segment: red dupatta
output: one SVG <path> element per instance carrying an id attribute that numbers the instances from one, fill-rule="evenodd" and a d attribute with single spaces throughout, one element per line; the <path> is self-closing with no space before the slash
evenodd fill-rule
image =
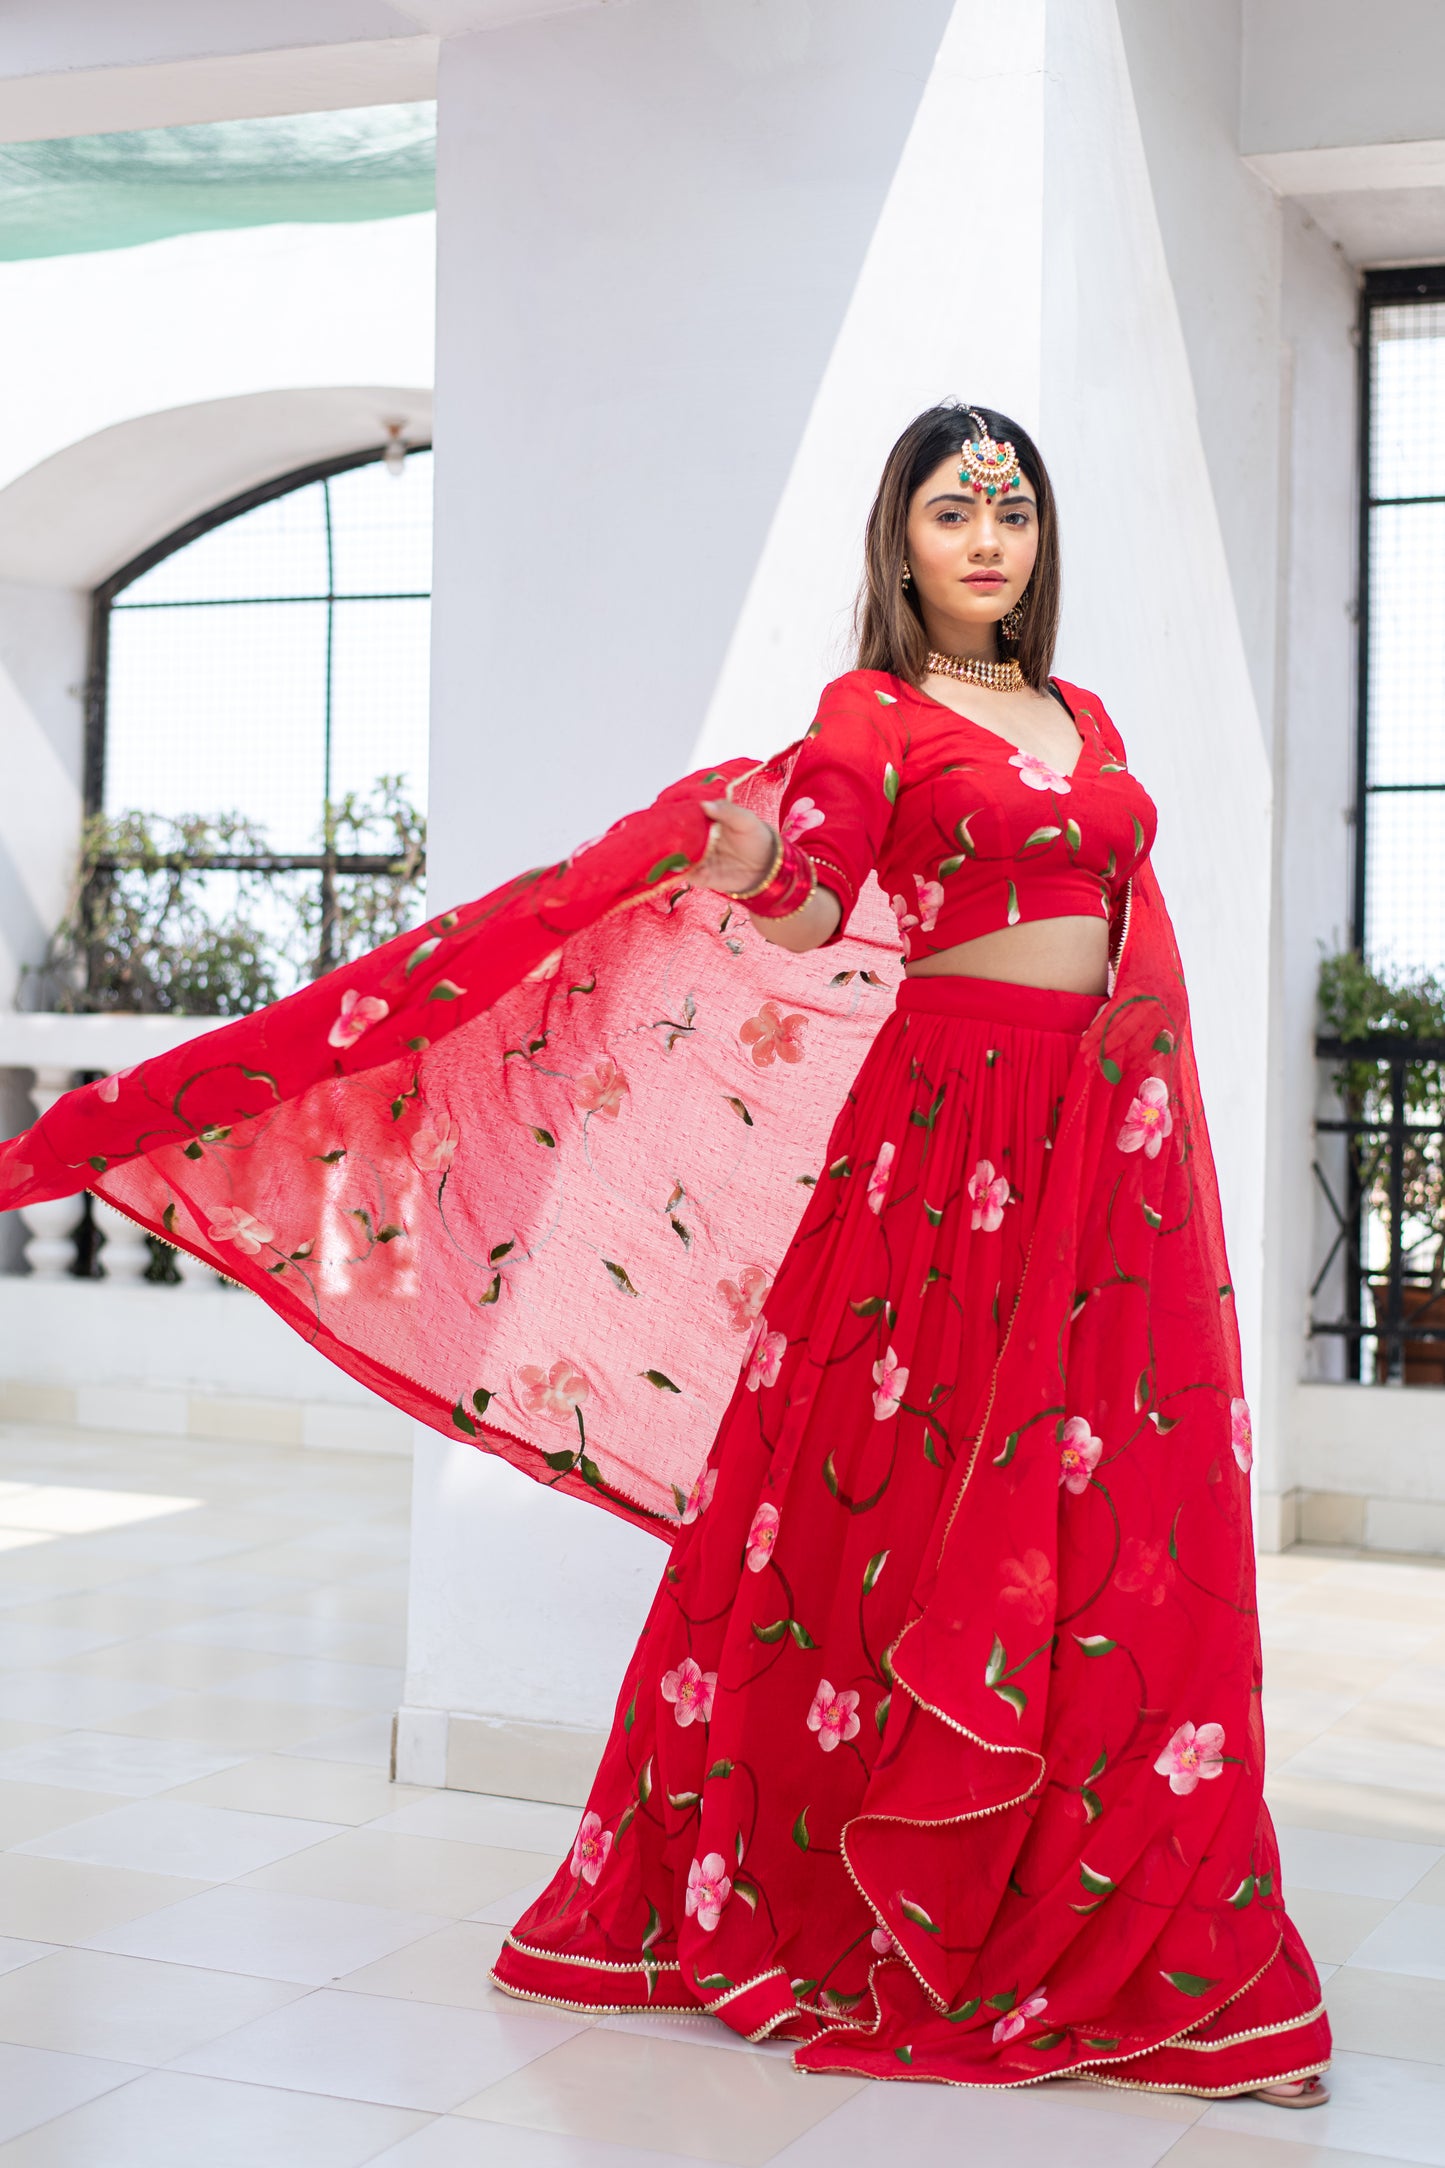
<path id="1" fill-rule="evenodd" d="M 262 1011 L 61 1100 L 0 1153 L 0 1194 L 11 1207 L 87 1185 L 142 1224 L 252 1289 L 333 1361 L 412 1415 L 670 1536 L 733 1386 L 751 1273 L 771 1273 L 786 1246 L 838 1105 L 888 1007 L 899 964 L 893 919 L 871 886 L 842 944 L 798 958 L 769 945 L 725 900 L 676 880 L 706 843 L 701 801 L 725 786 L 766 815 L 778 805 L 793 749 L 761 767 L 741 761 L 682 781 L 561 864 L 535 870 Z M 1317 2068 L 1329 2035 L 1307 2007 L 1318 1985 L 1280 1905 L 1274 1836 L 1264 1809 L 1259 1647 L 1249 1506 L 1250 1431 L 1220 1210 L 1176 941 L 1152 867 L 1137 870 L 1111 994 L 1081 1040 L 1016 1311 L 944 1534 L 892 1657 L 900 1687 L 952 1737 L 931 1832 L 909 1794 L 914 1905 L 880 2015 L 883 2043 L 910 2029 L 909 2074 L 955 2076 L 965 2038 L 948 2027 L 951 1964 L 930 1923 L 998 1900 L 987 1846 L 1018 1847 L 1014 1818 L 1063 1786 L 1057 1814 L 1059 1965 L 1100 1969 L 1069 1996 L 1116 2013 L 1109 2039 L 1032 2041 L 1037 2072 L 1146 2056 L 1193 2027 L 1189 2069 L 1207 2090 L 1211 2034 L 1296 2028 L 1303 2065 Z M 1102 1444 L 1082 1512 L 1059 1517 L 1059 1436 L 1080 1413 Z M 871 1887 L 870 1845 L 888 1843 L 888 1773 L 881 1764 L 850 1840 L 850 1864 Z M 799 2051 L 810 2064 L 871 2067 L 858 2034 Z M 1021 1950 L 998 2007 L 1033 1992 L 1034 1953 Z M 1079 1937 L 1076 1923 L 1109 1904 L 1120 1931 Z M 959 1817 L 989 1817 L 960 1850 Z"/>

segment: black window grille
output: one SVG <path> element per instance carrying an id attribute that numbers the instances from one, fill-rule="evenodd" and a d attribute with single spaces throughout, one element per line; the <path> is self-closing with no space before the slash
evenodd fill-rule
<path id="1" fill-rule="evenodd" d="M 1311 1332 L 1342 1337 L 1346 1377 L 1375 1383 L 1445 1384 L 1445 1177 L 1442 1096 L 1445 1092 L 1445 266 L 1368 272 L 1363 286 L 1360 351 L 1359 619 L 1352 940 L 1361 969 L 1343 979 L 1337 1007 L 1348 1022 L 1320 1036 L 1316 1047 L 1339 1112 L 1320 1117 L 1315 1171 L 1328 1213 L 1328 1248 L 1312 1288 Z"/>
<path id="2" fill-rule="evenodd" d="M 426 777 L 431 551 L 431 450 L 422 445 L 400 460 L 371 449 L 290 472 L 210 510 L 124 565 L 94 593 L 86 723 L 85 800 L 95 846 L 80 933 L 99 924 L 96 895 L 145 873 L 185 872 L 193 918 L 228 924 L 240 909 L 268 958 L 260 997 L 284 990 L 420 917 Z M 244 990 L 227 992 L 219 971 L 214 1008 L 254 1005 Z M 93 1001 L 92 1006 L 168 1005 L 163 997 Z"/>

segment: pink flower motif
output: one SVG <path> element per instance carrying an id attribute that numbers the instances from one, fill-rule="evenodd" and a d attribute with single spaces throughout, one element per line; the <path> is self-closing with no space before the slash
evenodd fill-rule
<path id="1" fill-rule="evenodd" d="M 1186 1796 L 1196 1789 L 1200 1781 L 1216 1779 L 1223 1770 L 1222 1750 L 1225 1738 L 1224 1728 L 1219 1723 L 1208 1723 L 1198 1727 L 1186 1721 L 1176 1731 L 1153 1765 L 1156 1772 L 1168 1777 L 1172 1793 Z"/>
<path id="2" fill-rule="evenodd" d="M 1102 1452 L 1102 1440 L 1091 1433 L 1087 1419 L 1081 1417 L 1071 1417 L 1063 1424 L 1059 1483 L 1073 1495 L 1080 1495 L 1087 1489 Z"/>
<path id="3" fill-rule="evenodd" d="M 338 1049 L 348 1049 L 389 1014 L 389 1004 L 382 998 L 361 995 L 353 988 L 342 995 L 339 1013 L 328 1035 L 328 1044 Z"/>
<path id="4" fill-rule="evenodd" d="M 547 1372 L 538 1366 L 522 1366 L 517 1373 L 521 1400 L 526 1414 L 551 1422 L 572 1423 L 579 1404 L 588 1397 L 591 1389 L 588 1379 L 569 1358 L 558 1358 Z"/>
<path id="5" fill-rule="evenodd" d="M 1021 1557 L 1005 1561 L 1001 1571 L 998 1601 L 1016 1615 L 1024 1625 L 1040 1625 L 1051 1615 L 1057 1604 L 1057 1586 L 1049 1559 L 1044 1552 L 1031 1547 Z"/>
<path id="6" fill-rule="evenodd" d="M 590 1811 L 584 1815 L 572 1853 L 570 1865 L 573 1876 L 582 1878 L 590 1885 L 596 1884 L 613 1843 L 613 1833 L 603 1829 L 600 1815 Z"/>
<path id="7" fill-rule="evenodd" d="M 222 1207 L 217 1209 L 207 1231 L 210 1241 L 232 1243 L 245 1254 L 253 1256 L 274 1240 L 274 1231 L 246 1211 L 231 1207 Z"/>
<path id="8" fill-rule="evenodd" d="M 107 1104 L 114 1104 L 118 1098 L 121 1083 L 134 1074 L 137 1065 L 131 1065 L 118 1072 L 104 1077 L 99 1080 L 96 1087 L 98 1097 Z"/>
<path id="9" fill-rule="evenodd" d="M 775 1547 L 781 1518 L 778 1507 L 766 1502 L 758 1506 L 749 1529 L 746 1545 L 745 1560 L 748 1570 L 756 1573 L 764 1570 L 770 1561 Z"/>
<path id="10" fill-rule="evenodd" d="M 1009 763 L 1020 771 L 1021 780 L 1029 787 L 1038 791 L 1053 790 L 1068 794 L 1072 789 L 1071 780 L 1034 754 L 1020 751 L 1011 756 Z"/>
<path id="11" fill-rule="evenodd" d="M 875 1420 L 885 1420 L 896 1414 L 907 1386 L 909 1368 L 898 1363 L 894 1349 L 890 1343 L 884 1356 L 873 1365 L 873 1375 L 878 1388 L 873 1397 Z"/>
<path id="12" fill-rule="evenodd" d="M 598 1057 L 592 1070 L 574 1081 L 574 1103 L 578 1111 L 585 1115 L 594 1113 L 611 1120 L 617 1120 L 623 1098 L 631 1090 L 626 1077 L 611 1057 L 604 1055 Z"/>
<path id="13" fill-rule="evenodd" d="M 440 1126 L 420 1127 L 411 1138 L 411 1156 L 418 1169 L 424 1172 L 440 1172 L 449 1167 L 457 1148 L 458 1136 L 450 1118 L 444 1118 Z"/>
<path id="14" fill-rule="evenodd" d="M 868 1205 L 875 1214 L 880 1214 L 889 1185 L 896 1149 L 893 1143 L 885 1141 L 879 1147 L 875 1163 L 870 1175 L 867 1194 Z"/>
<path id="15" fill-rule="evenodd" d="M 872 1948 L 879 1956 L 886 1956 L 894 1952 L 897 1946 L 887 1928 L 880 1923 L 871 1933 L 870 1942 Z"/>
<path id="16" fill-rule="evenodd" d="M 857 1711 L 860 1695 L 856 1690 L 836 1691 L 829 1680 L 821 1679 L 807 1717 L 807 1728 L 819 1734 L 819 1744 L 824 1752 L 833 1752 L 840 1742 L 852 1740 L 861 1728 Z"/>
<path id="17" fill-rule="evenodd" d="M 1041 1988 L 1000 2018 L 994 2026 L 992 2036 L 994 2043 L 1002 2044 L 1016 2037 L 1025 2030 L 1029 2021 L 1040 2014 L 1047 2006 L 1047 1998 L 1045 1990 Z"/>
<path id="18" fill-rule="evenodd" d="M 913 876 L 918 894 L 919 922 L 920 930 L 925 933 L 933 932 L 944 898 L 944 889 L 941 883 L 935 880 L 926 880 L 920 875 Z"/>
<path id="19" fill-rule="evenodd" d="M 1233 1397 L 1230 1404 L 1231 1445 L 1234 1456 L 1240 1469 L 1247 1473 L 1252 1468 L 1253 1454 L 1252 1425 L 1247 1403 L 1243 1398 Z"/>
<path id="20" fill-rule="evenodd" d="M 694 1858 L 690 1865 L 685 1904 L 686 1917 L 696 1916 L 700 1928 L 710 1932 L 717 1927 L 722 1910 L 731 1895 L 732 1883 L 725 1870 L 725 1862 L 721 1854 L 712 1852 L 700 1859 Z"/>
<path id="21" fill-rule="evenodd" d="M 749 1331 L 760 1313 L 771 1283 L 770 1275 L 762 1268 L 751 1264 L 740 1269 L 736 1281 L 724 1279 L 717 1282 L 717 1290 L 729 1310 L 729 1327 L 733 1332 Z"/>
<path id="22" fill-rule="evenodd" d="M 705 1468 L 694 1481 L 680 1515 L 681 1525 L 689 1525 L 696 1521 L 711 1503 L 717 1485 L 717 1469 Z"/>
<path id="23" fill-rule="evenodd" d="M 797 841 L 805 834 L 825 822 L 826 816 L 811 797 L 798 797 L 782 819 L 781 833 L 785 841 Z"/>
<path id="24" fill-rule="evenodd" d="M 1124 1540 L 1119 1565 L 1113 1577 L 1114 1584 L 1122 1593 L 1145 1595 L 1152 1607 L 1158 1607 L 1168 1599 L 1176 1576 L 1174 1562 L 1168 1557 L 1166 1540 L 1162 1537 L 1151 1543 L 1138 1536 L 1130 1536 Z"/>
<path id="25" fill-rule="evenodd" d="M 768 1066 L 777 1058 L 786 1064 L 795 1065 L 803 1060 L 805 1052 L 801 1036 L 808 1020 L 801 1012 L 783 1017 L 775 1003 L 768 1001 L 763 1003 L 757 1015 L 746 1020 L 739 1029 L 739 1037 L 744 1045 L 750 1047 L 753 1062 L 759 1067 Z"/>
<path id="26" fill-rule="evenodd" d="M 1142 1149 L 1147 1158 L 1157 1157 L 1163 1141 L 1172 1131 L 1172 1117 L 1168 1102 L 1169 1096 L 1167 1082 L 1159 1076 L 1150 1076 L 1144 1080 L 1130 1106 L 1117 1138 L 1118 1147 L 1126 1153 Z"/>
<path id="27" fill-rule="evenodd" d="M 911 954 L 911 931 L 919 925 L 918 915 L 909 909 L 907 899 L 902 895 L 895 895 L 889 901 L 897 921 L 899 935 L 905 957 Z"/>
<path id="28" fill-rule="evenodd" d="M 677 1668 L 664 1674 L 660 1682 L 660 1690 L 665 1701 L 673 1705 L 677 1724 L 684 1729 L 700 1718 L 706 1724 L 711 1720 L 717 1672 L 703 1672 L 695 1660 L 688 1657 Z"/>
<path id="29" fill-rule="evenodd" d="M 1010 1184 L 1006 1175 L 996 1174 L 993 1163 L 988 1158 L 980 1158 L 967 1184 L 968 1193 L 973 1202 L 971 1228 L 994 1231 L 1001 1225 L 1005 1208 L 1010 1200 Z"/>
<path id="30" fill-rule="evenodd" d="M 749 1390 L 755 1391 L 762 1387 L 771 1387 L 776 1383 L 787 1344 L 786 1336 L 780 1332 L 768 1332 L 766 1317 L 759 1315 L 745 1360 L 745 1378 Z"/>

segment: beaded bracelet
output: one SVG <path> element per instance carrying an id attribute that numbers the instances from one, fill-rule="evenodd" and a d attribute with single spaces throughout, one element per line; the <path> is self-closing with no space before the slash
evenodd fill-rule
<path id="1" fill-rule="evenodd" d="M 796 841 L 779 836 L 773 862 L 763 881 L 747 892 L 733 893 L 732 900 L 741 901 L 755 915 L 771 919 L 790 918 L 806 907 L 818 885 L 817 870 L 809 856 Z"/>

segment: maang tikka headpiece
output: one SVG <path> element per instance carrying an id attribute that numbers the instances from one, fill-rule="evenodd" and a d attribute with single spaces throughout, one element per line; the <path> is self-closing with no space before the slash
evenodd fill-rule
<path id="1" fill-rule="evenodd" d="M 979 432 L 977 440 L 966 440 L 961 449 L 959 475 L 962 482 L 972 487 L 975 494 L 984 494 L 989 499 L 1020 487 L 1023 478 L 1013 442 L 997 442 L 989 433 L 982 417 L 976 410 L 967 409 Z"/>

